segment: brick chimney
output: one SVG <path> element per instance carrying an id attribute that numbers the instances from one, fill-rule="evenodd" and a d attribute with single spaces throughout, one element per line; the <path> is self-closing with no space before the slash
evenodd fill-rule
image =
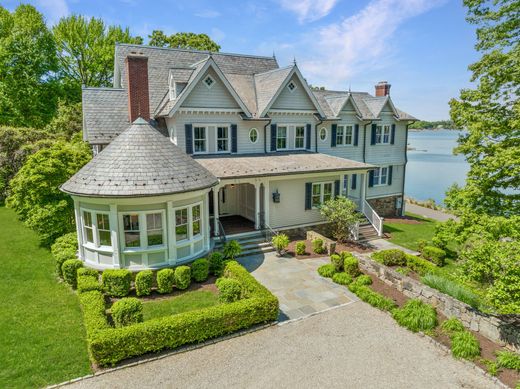
<path id="1" fill-rule="evenodd" d="M 375 96 L 378 97 L 386 96 L 390 94 L 390 89 L 391 85 L 386 81 L 382 81 L 375 85 Z"/>
<path id="2" fill-rule="evenodd" d="M 126 57 L 125 62 L 127 72 L 128 100 L 128 109 L 130 122 L 135 121 L 139 116 L 148 121 L 150 120 L 149 101 L 148 67 L 148 58 L 142 55 L 135 53 L 131 53 Z"/>

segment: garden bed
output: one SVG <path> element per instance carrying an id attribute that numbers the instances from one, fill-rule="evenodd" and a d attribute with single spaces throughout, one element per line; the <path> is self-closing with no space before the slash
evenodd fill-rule
<path id="1" fill-rule="evenodd" d="M 313 252 L 312 241 L 306 239 L 305 235 L 293 235 L 289 237 L 290 239 L 289 245 L 286 252 L 288 255 L 297 259 L 303 259 L 322 258 L 328 254 L 326 253 L 317 254 Z M 336 242 L 335 252 L 340 253 L 341 251 L 345 251 L 361 253 L 367 253 L 374 252 L 372 248 L 359 244 L 352 242 L 348 242 L 342 243 Z M 301 255 L 296 255 L 296 244 L 299 242 L 305 242 L 305 254 Z"/>

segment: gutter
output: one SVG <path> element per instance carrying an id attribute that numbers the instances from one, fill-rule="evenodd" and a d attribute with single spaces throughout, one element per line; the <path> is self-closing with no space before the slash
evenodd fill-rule
<path id="1" fill-rule="evenodd" d="M 318 126 L 322 124 L 324 120 L 322 119 L 324 119 L 319 113 L 317 114 L 313 114 L 314 118 L 318 121 L 315 125 L 315 152 L 318 153 Z"/>
<path id="2" fill-rule="evenodd" d="M 268 117 L 266 124 L 264 126 L 264 132 L 263 130 L 264 136 L 264 154 L 267 154 L 267 127 L 271 124 L 272 120 L 272 118 Z"/>
<path id="3" fill-rule="evenodd" d="M 407 156 L 408 138 L 409 126 L 414 123 L 416 122 L 414 121 L 413 121 L 406 123 L 405 147 L 405 162 L 403 166 L 403 171 L 402 198 L 402 212 L 401 210 L 402 215 L 400 216 L 404 216 L 403 212 L 405 209 L 405 198 L 404 200 L 405 192 L 405 188 L 406 172 L 406 168 L 408 160 Z"/>

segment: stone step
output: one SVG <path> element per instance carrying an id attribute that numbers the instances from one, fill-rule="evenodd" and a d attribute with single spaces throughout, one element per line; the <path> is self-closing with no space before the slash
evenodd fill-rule
<path id="1" fill-rule="evenodd" d="M 274 252 L 275 250 L 273 246 L 269 244 L 265 246 L 258 246 L 254 248 L 250 248 L 246 250 L 243 250 L 239 256 L 237 257 L 243 257 L 251 255 L 261 254 L 263 253 Z"/>

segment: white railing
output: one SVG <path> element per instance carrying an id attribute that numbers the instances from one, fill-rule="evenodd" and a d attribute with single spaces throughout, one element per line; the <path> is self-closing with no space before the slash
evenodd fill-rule
<path id="1" fill-rule="evenodd" d="M 361 210 L 362 212 L 375 229 L 379 237 L 383 235 L 383 218 L 379 216 L 376 212 L 369 204 L 364 198 L 361 202 Z"/>
<path id="2" fill-rule="evenodd" d="M 354 241 L 358 241 L 359 239 L 359 225 L 360 225 L 359 221 L 355 223 L 350 230 L 350 232 Z"/>

